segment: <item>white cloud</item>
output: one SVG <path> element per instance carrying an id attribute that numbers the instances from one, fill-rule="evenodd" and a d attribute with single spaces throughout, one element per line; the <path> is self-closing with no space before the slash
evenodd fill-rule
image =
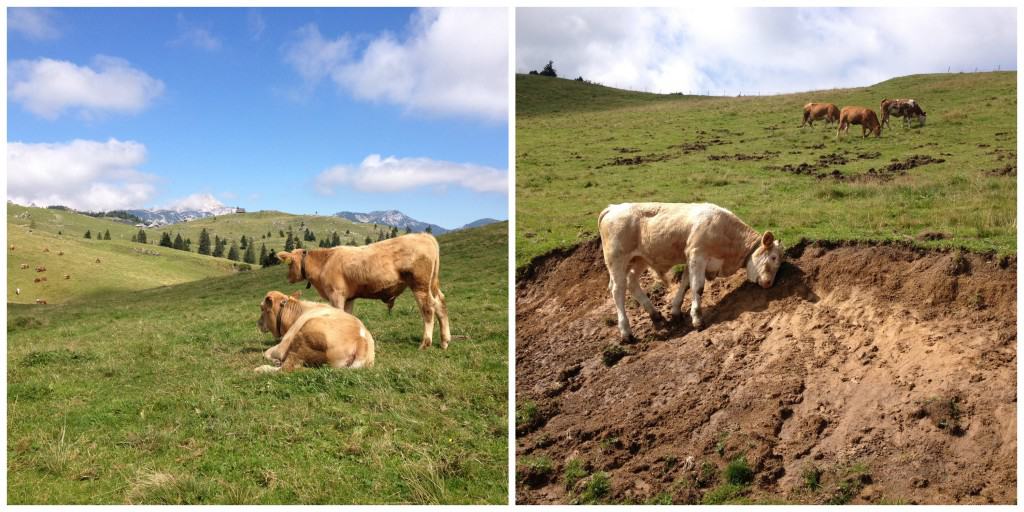
<path id="1" fill-rule="evenodd" d="M 326 170 L 316 177 L 315 184 L 317 192 L 327 195 L 333 194 L 336 187 L 349 186 L 361 191 L 372 192 L 392 192 L 423 187 L 459 186 L 477 192 L 490 192 L 505 193 L 508 187 L 508 172 L 490 167 L 467 163 L 458 163 L 421 158 L 397 158 L 393 156 L 384 158 L 376 154 L 371 154 L 364 159 L 358 167 L 339 165 Z"/>
<path id="2" fill-rule="evenodd" d="M 40 206 L 63 205 L 77 209 L 93 211 L 139 207 L 153 195 L 155 176 L 139 172 L 136 168 L 146 160 L 146 147 L 138 142 L 112 139 L 102 142 L 77 139 L 67 143 L 28 143 L 12 142 L 8 143 L 7 164 L 8 199 L 20 204 L 35 204 Z"/>
<path id="3" fill-rule="evenodd" d="M 143 110 L 153 99 L 162 94 L 165 86 L 162 82 L 133 67 L 125 60 L 101 55 L 94 58 L 93 67 L 79 66 L 71 62 L 42 58 L 35 60 L 17 60 L 10 63 L 8 93 L 9 98 L 31 112 L 46 119 L 57 119 L 65 109 L 78 109 L 82 115 L 89 117 L 107 112 L 132 114 Z"/>
<path id="4" fill-rule="evenodd" d="M 178 13 L 177 19 L 178 29 L 178 36 L 167 44 L 174 46 L 191 46 L 202 50 L 213 51 L 219 50 L 222 46 L 220 39 L 213 35 L 208 25 L 201 25 L 190 22 L 185 18 L 183 14 Z"/>
<path id="5" fill-rule="evenodd" d="M 723 94 L 779 93 L 865 85 L 907 74 L 966 70 L 1016 69 L 1016 16 L 1013 9 L 947 8 L 901 8 L 805 9 L 778 8 L 666 9 L 554 9 L 517 8 L 516 72 L 539 70 L 551 59 L 561 77 L 574 78 L 578 76 L 610 86 L 656 92 L 683 92 Z"/>
<path id="6" fill-rule="evenodd" d="M 162 209 L 173 210 L 177 211 L 194 210 L 213 211 L 224 207 L 224 204 L 212 195 L 207 193 L 196 193 L 186 197 L 173 201 L 160 208 Z"/>
<path id="7" fill-rule="evenodd" d="M 472 117 L 504 122 L 508 113 L 507 83 L 508 55 L 507 10 L 498 8 L 430 8 L 419 10 L 412 18 L 409 35 L 402 40 L 386 32 L 372 39 L 358 56 L 350 36 L 344 34 L 333 40 L 323 38 L 315 25 L 308 25 L 297 32 L 297 40 L 286 46 L 286 60 L 310 83 L 329 76 L 336 85 L 360 99 L 396 104 L 418 112 Z"/>
<path id="8" fill-rule="evenodd" d="M 247 19 L 247 28 L 251 39 L 256 40 L 260 39 L 266 27 L 266 22 L 259 10 L 255 9 L 248 10 Z"/>
<path id="9" fill-rule="evenodd" d="M 54 22 L 53 10 L 44 8 L 7 8 L 8 31 L 17 33 L 29 39 L 38 41 L 57 39 L 61 35 Z"/>

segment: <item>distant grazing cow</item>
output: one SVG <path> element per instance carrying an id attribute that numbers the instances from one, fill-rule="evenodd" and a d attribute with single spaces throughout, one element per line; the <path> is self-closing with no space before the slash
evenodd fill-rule
<path id="1" fill-rule="evenodd" d="M 47 301 L 43 299 L 36 299 L 35 302 L 37 304 L 47 305 Z"/>
<path id="2" fill-rule="evenodd" d="M 46 247 L 44 247 L 42 252 L 47 253 L 49 253 L 49 249 Z"/>
<path id="3" fill-rule="evenodd" d="M 101 259 L 100 258 L 96 258 L 95 263 L 101 263 Z"/>
<path id="4" fill-rule="evenodd" d="M 46 267 L 44 266 L 39 266 L 35 268 L 36 272 L 44 272 L 46 271 Z"/>
<path id="5" fill-rule="evenodd" d="M 870 133 L 874 133 L 876 137 L 879 137 L 881 132 L 881 126 L 874 111 L 863 107 L 848 106 L 843 108 L 840 113 L 839 126 L 837 132 L 837 140 L 839 137 L 840 133 L 848 133 L 850 124 L 862 125 L 862 136 L 866 137 Z"/>
<path id="6" fill-rule="evenodd" d="M 745 268 L 748 280 L 766 288 L 771 287 L 783 258 L 783 248 L 770 231 L 760 235 L 728 210 L 712 204 L 660 203 L 627 203 L 609 206 L 601 212 L 598 219 L 604 260 L 610 276 L 609 286 L 617 309 L 619 330 L 623 341 L 633 339 L 625 308 L 625 295 L 627 288 L 655 322 L 660 322 L 662 318 L 640 286 L 640 276 L 650 267 L 667 285 L 671 280 L 670 271 L 676 264 L 685 263 L 686 269 L 669 310 L 673 318 L 681 318 L 681 305 L 687 288 L 692 288 L 691 322 L 694 328 L 701 329 L 700 300 L 706 279 L 730 275 L 740 268 Z"/>
<path id="7" fill-rule="evenodd" d="M 34 277 L 34 283 L 38 283 L 43 281 L 43 279 L 39 277 L 35 278 Z"/>
<path id="8" fill-rule="evenodd" d="M 267 365 L 256 368 L 256 372 L 292 371 L 303 366 L 329 365 L 334 368 L 357 368 L 374 366 L 374 340 L 361 321 L 352 315 L 327 304 L 299 300 L 300 291 L 289 296 L 277 291 L 267 293 L 261 305 L 261 314 L 257 324 L 262 332 L 270 332 L 281 341 L 263 353 L 266 358 L 276 363 L 280 363 L 280 367 Z"/>
<path id="9" fill-rule="evenodd" d="M 63 274 L 63 278 L 66 280 L 70 280 L 71 277 L 70 274 Z"/>
<path id="10" fill-rule="evenodd" d="M 916 119 L 920 126 L 924 126 L 926 119 L 926 114 L 914 99 L 883 99 L 880 104 L 882 118 L 881 125 L 889 127 L 889 115 L 902 118 L 904 126 L 909 126 L 911 119 Z"/>
<path id="11" fill-rule="evenodd" d="M 64 254 L 64 253 L 62 250 L 58 252 L 58 256 L 63 256 Z"/>
<path id="12" fill-rule="evenodd" d="M 20 295 L 21 292 L 20 287 L 17 287 L 15 291 L 16 291 L 16 295 Z"/>
<path id="13" fill-rule="evenodd" d="M 21 264 L 20 267 L 22 269 L 28 269 L 29 267 L 29 265 L 27 264 Z"/>
<path id="14" fill-rule="evenodd" d="M 15 246 L 13 243 L 12 246 L 11 244 L 9 248 L 11 252 L 15 250 Z"/>
<path id="15" fill-rule="evenodd" d="M 424 325 L 424 332 L 420 348 L 425 349 L 431 345 L 435 314 L 440 319 L 441 349 L 446 349 L 451 338 L 445 297 L 439 287 L 439 247 L 435 238 L 428 234 L 409 234 L 359 247 L 340 246 L 335 248 L 314 250 L 296 249 L 291 252 L 279 252 L 276 257 L 289 264 L 288 282 L 308 281 L 307 287 L 315 286 L 320 296 L 330 301 L 331 305 L 351 313 L 355 298 L 378 299 L 388 304 L 389 311 L 398 296 L 407 288 L 411 289 L 419 306 Z"/>
<path id="16" fill-rule="evenodd" d="M 804 106 L 802 127 L 806 124 L 813 127 L 813 121 L 824 119 L 827 125 L 839 120 L 839 110 L 834 104 L 828 103 L 809 103 Z"/>

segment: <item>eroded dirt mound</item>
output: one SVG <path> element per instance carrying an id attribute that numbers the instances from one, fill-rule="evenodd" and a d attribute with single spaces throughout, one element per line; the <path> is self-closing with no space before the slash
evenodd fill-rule
<path id="1" fill-rule="evenodd" d="M 807 503 L 1014 503 L 1016 494 L 1016 261 L 966 253 L 926 251 L 902 246 L 797 244 L 769 291 L 745 281 L 742 272 L 707 284 L 703 304 L 707 329 L 691 330 L 688 317 L 656 327 L 632 299 L 628 310 L 638 344 L 620 346 L 598 240 L 540 258 L 517 278 L 517 500 L 525 504 L 585 501 L 697 503 L 736 498 Z M 665 316 L 674 286 L 657 285 L 648 275 L 644 287 Z"/>

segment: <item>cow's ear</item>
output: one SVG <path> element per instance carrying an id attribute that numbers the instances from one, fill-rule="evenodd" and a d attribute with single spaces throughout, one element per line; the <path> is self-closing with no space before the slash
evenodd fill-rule
<path id="1" fill-rule="evenodd" d="M 282 252 L 277 252 L 276 256 L 280 261 L 288 263 L 288 257 L 289 259 L 290 253 L 288 252 Z"/>
<path id="2" fill-rule="evenodd" d="M 775 239 L 774 235 L 770 231 L 766 231 L 762 238 L 762 243 L 764 247 L 769 248 L 772 246 Z"/>
<path id="3" fill-rule="evenodd" d="M 291 297 L 295 299 L 296 299 L 300 298 L 302 291 L 300 290 L 298 290 L 294 292 L 289 296 Z"/>
<path id="4" fill-rule="evenodd" d="M 264 300 L 263 304 L 268 307 L 272 307 L 273 301 L 270 295 L 267 295 Z"/>

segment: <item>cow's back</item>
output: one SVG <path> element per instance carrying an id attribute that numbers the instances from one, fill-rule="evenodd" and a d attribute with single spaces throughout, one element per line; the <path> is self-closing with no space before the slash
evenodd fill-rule
<path id="1" fill-rule="evenodd" d="M 341 247 L 333 249 L 327 267 L 330 281 L 337 283 L 345 283 L 346 288 L 357 296 L 386 299 L 396 295 L 412 280 L 425 280 L 428 284 L 439 259 L 439 246 L 435 238 L 428 234 L 410 234 L 360 247 Z"/>

